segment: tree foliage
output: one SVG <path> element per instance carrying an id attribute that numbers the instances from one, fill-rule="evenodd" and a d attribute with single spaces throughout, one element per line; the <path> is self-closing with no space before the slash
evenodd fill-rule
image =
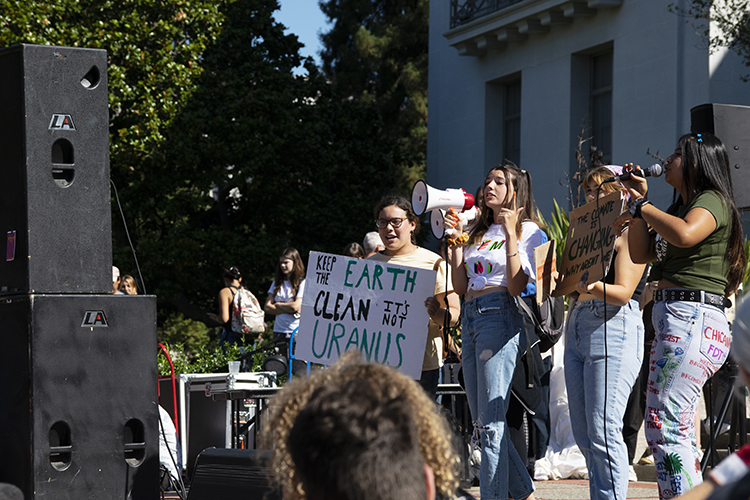
<path id="1" fill-rule="evenodd" d="M 681 9 L 675 4 L 670 4 L 669 9 L 693 20 L 696 27 L 708 41 L 710 50 L 725 48 L 734 51 L 744 59 L 745 65 L 750 66 L 750 0 L 690 0 L 685 8 Z"/>
<path id="2" fill-rule="evenodd" d="M 284 27 L 274 20 L 277 0 L 7 0 L 0 5 L 0 46 L 28 43 L 100 48 L 108 51 L 111 171 L 149 293 L 157 293 L 162 319 L 176 306 L 189 317 L 210 322 L 204 312 L 214 308 L 224 266 L 239 265 L 249 289 L 263 300 L 281 249 L 291 244 L 305 255 L 312 249 L 337 253 L 350 241 L 360 241 L 371 225 L 373 204 L 392 187 L 392 148 L 380 110 L 366 101 L 341 99 L 311 61 L 305 61 L 309 77 L 295 77 L 291 71 L 302 62 L 296 35 L 284 35 Z M 137 274 L 118 210 L 113 209 L 114 261 L 126 273 Z"/>
<path id="3" fill-rule="evenodd" d="M 427 124 L 427 82 L 429 26 L 429 0 L 320 0 L 320 7 L 332 24 L 331 30 L 321 35 L 323 72 L 332 79 L 336 92 L 362 102 L 375 104 L 383 121 L 387 126 L 392 143 L 397 144 L 393 158 L 394 170 L 404 188 L 410 189 L 416 180 L 423 177 L 425 172 Z"/>

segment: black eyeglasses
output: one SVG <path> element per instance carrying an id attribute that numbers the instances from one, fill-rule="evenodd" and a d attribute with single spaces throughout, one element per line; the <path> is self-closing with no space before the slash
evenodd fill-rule
<path id="1" fill-rule="evenodd" d="M 395 229 L 400 227 L 407 218 L 393 218 L 391 219 L 378 219 L 375 221 L 377 229 L 386 229 L 389 224 Z"/>

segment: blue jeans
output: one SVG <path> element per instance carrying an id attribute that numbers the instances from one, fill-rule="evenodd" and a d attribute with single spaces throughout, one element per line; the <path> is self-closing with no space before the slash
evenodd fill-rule
<path id="1" fill-rule="evenodd" d="M 716 306 L 684 301 L 661 301 L 654 304 L 652 319 L 656 334 L 652 347 L 647 392 L 645 423 L 645 436 L 654 456 L 661 499 L 683 494 L 702 482 L 695 437 L 694 421 L 701 390 L 706 381 L 718 370 L 727 358 L 731 341 L 731 336 L 724 311 Z"/>
<path id="2" fill-rule="evenodd" d="M 519 344 L 525 344 L 525 338 L 521 340 L 524 325 L 523 320 L 511 295 L 506 292 L 495 292 L 467 302 L 462 306 L 462 363 L 467 399 L 475 426 L 480 432 L 482 447 L 482 456 L 480 474 L 480 493 L 483 500 L 507 499 L 509 494 L 515 499 L 523 499 L 533 492 L 533 484 L 523 462 L 507 436 L 505 420 L 514 370 L 519 354 Z"/>
<path id="3" fill-rule="evenodd" d="M 623 417 L 632 388 L 640 371 L 643 358 L 644 326 L 637 301 L 631 300 L 624 306 L 606 304 L 606 345 L 604 336 L 605 303 L 598 299 L 577 303 L 570 315 L 565 352 L 564 369 L 572 430 L 576 443 L 585 458 L 589 475 L 590 499 L 614 499 L 623 500 L 627 497 L 629 460 L 627 448 L 622 436 Z"/>

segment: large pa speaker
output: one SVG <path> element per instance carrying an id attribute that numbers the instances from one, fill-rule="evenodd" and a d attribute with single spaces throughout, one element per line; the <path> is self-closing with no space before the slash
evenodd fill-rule
<path id="1" fill-rule="evenodd" d="M 159 485 L 156 333 L 156 302 L 154 296 L 65 294 L 61 295 L 30 295 L 6 297 L 0 300 L 0 449 L 0 483 L 12 483 L 22 490 L 26 499 L 158 499 Z"/>
<path id="2" fill-rule="evenodd" d="M 691 109 L 691 133 L 709 132 L 715 135 L 724 143 L 729 156 L 731 176 L 734 192 L 735 202 L 740 210 L 750 209 L 750 192 L 747 188 L 750 184 L 750 136 L 748 132 L 750 128 L 750 107 L 746 106 L 718 104 L 710 103 L 697 106 Z"/>
<path id="3" fill-rule="evenodd" d="M 111 267 L 112 263 L 109 170 L 107 56 L 104 50 L 32 45 L 17 45 L 0 51 L 0 150 L 2 154 L 0 193 L 0 235 L 5 241 L 5 259 L 0 258 L 0 294 L 37 293 L 105 293 L 112 290 Z"/>
<path id="4" fill-rule="evenodd" d="M 192 480 L 189 489 L 187 500 L 232 500 L 238 498 L 249 500 L 281 500 L 281 495 L 270 487 L 269 479 L 269 472 L 266 464 L 272 453 L 267 450 L 207 448 L 198 455 Z"/>

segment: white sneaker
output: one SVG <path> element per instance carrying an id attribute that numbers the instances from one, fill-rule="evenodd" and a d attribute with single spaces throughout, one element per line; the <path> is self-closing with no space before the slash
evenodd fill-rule
<path id="1" fill-rule="evenodd" d="M 629 465 L 629 482 L 637 482 L 638 478 L 633 465 Z"/>

